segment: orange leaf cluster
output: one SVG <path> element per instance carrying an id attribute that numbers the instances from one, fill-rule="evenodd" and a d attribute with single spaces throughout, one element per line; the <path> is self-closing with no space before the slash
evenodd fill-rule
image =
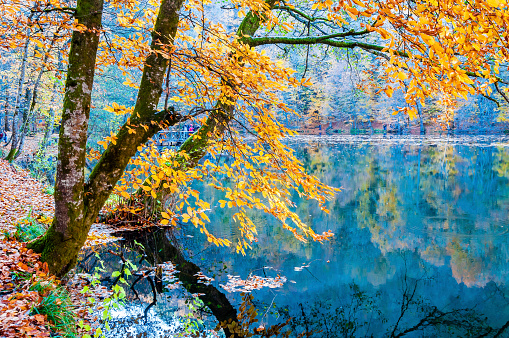
<path id="1" fill-rule="evenodd" d="M 28 171 L 22 170 L 18 170 L 7 162 L 0 159 L 0 230 L 5 231 L 14 232 L 13 224 L 26 216 L 32 207 L 32 214 L 37 215 L 42 214 L 48 216 L 53 216 L 54 210 L 54 205 L 53 196 L 44 193 L 42 184 L 30 176 Z"/>
<path id="2" fill-rule="evenodd" d="M 44 315 L 36 314 L 31 314 L 31 309 L 39 303 L 42 297 L 35 291 L 29 291 L 29 287 L 34 280 L 34 278 L 43 279 L 47 278 L 47 265 L 39 262 L 39 256 L 26 248 L 24 244 L 14 241 L 0 240 L 0 336 L 5 337 L 50 337 L 50 331 L 46 327 L 47 321 Z M 13 280 L 17 274 L 32 275 L 33 277 L 26 281 Z"/>
<path id="3" fill-rule="evenodd" d="M 250 275 L 247 280 L 243 280 L 238 276 L 228 275 L 228 281 L 226 285 L 220 284 L 222 288 L 229 292 L 250 292 L 254 290 L 258 290 L 265 287 L 272 288 L 279 288 L 287 281 L 286 277 L 277 275 L 275 278 L 269 277 L 262 277 L 254 275 Z"/>

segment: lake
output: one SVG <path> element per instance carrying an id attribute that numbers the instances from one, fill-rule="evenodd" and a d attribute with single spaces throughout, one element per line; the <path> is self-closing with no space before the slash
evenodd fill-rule
<path id="1" fill-rule="evenodd" d="M 329 204 L 330 214 L 323 213 L 314 202 L 296 200 L 298 215 L 318 232 L 330 230 L 336 235 L 330 242 L 321 243 L 301 243 L 267 214 L 252 214 L 259 229 L 258 240 L 244 257 L 231 249 L 212 246 L 198 230 L 186 225 L 179 230 L 154 229 L 150 231 L 121 233 L 123 240 L 114 245 L 98 249 L 109 272 L 119 269 L 119 257 L 108 254 L 107 250 L 119 250 L 152 274 L 150 278 L 141 277 L 127 294 L 127 306 L 114 312 L 113 329 L 107 336 L 157 337 L 182 335 L 186 332 L 199 332 L 212 338 L 218 321 L 230 317 L 233 310 L 239 312 L 242 301 L 241 291 L 249 291 L 259 320 L 251 327 L 260 328 L 280 323 L 287 323 L 282 331 L 290 330 L 293 338 L 301 332 L 310 332 L 315 337 L 509 337 L 509 138 L 484 136 L 405 136 L 303 136 L 289 141 L 306 168 L 324 182 L 341 190 Z M 211 223 L 207 228 L 214 234 L 235 241 L 239 234 L 228 210 L 216 206 L 208 213 Z M 87 271 L 97 264 L 97 257 L 89 256 L 80 263 L 80 270 Z M 220 199 L 207 185 L 197 184 L 197 188 L 216 202 Z M 157 302 L 147 309 L 155 294 Z M 163 277 L 161 282 L 158 277 L 161 269 Z"/>

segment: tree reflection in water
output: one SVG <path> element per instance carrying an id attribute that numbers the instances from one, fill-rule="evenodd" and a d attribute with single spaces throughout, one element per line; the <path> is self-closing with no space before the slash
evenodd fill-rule
<path id="1" fill-rule="evenodd" d="M 117 318 L 112 325 L 111 336 L 153 337 L 166 336 L 162 328 L 154 331 L 151 327 L 160 320 L 175 321 L 164 307 L 170 305 L 170 312 L 177 312 L 184 318 L 190 314 L 182 310 L 187 302 L 193 303 L 193 294 L 202 302 L 195 302 L 194 316 L 204 325 L 197 325 L 197 332 L 202 331 L 203 337 L 213 337 L 212 332 L 222 329 L 226 337 L 376 337 L 508 337 L 509 321 L 497 328 L 489 326 L 485 315 L 477 311 L 476 306 L 469 308 L 440 308 L 421 296 L 417 290 L 433 279 L 429 277 L 411 278 L 404 272 L 400 277 L 400 297 L 396 300 L 400 312 L 389 317 L 384 311 L 382 291 L 364 290 L 355 283 L 350 284 L 348 295 L 340 304 L 330 297 L 319 297 L 315 300 L 296 299 L 292 304 L 279 304 L 275 301 L 272 306 L 250 294 L 242 294 L 242 301 L 235 308 L 233 297 L 228 297 L 214 285 L 203 283 L 201 267 L 187 259 L 169 230 L 154 229 L 140 232 L 124 232 L 120 234 L 124 239 L 115 252 L 109 247 L 103 250 L 102 257 L 110 253 L 104 264 L 110 271 L 119 270 L 119 256 L 141 258 L 140 265 L 145 267 L 145 273 L 132 281 L 129 301 L 134 303 L 136 298 L 143 300 L 144 309 L 133 317 L 127 316 Z M 176 280 L 161 282 L 163 287 L 156 287 L 157 267 L 170 262 L 176 269 L 174 276 Z M 174 284 L 179 284 L 187 291 L 177 306 L 169 304 L 165 301 L 166 296 L 179 296 Z M 259 319 L 268 312 L 274 319 L 275 324 L 266 327 L 260 324 Z M 80 266 L 88 272 L 93 267 L 94 262 L 85 259 Z M 197 337 L 182 330 L 171 331 L 182 336 Z M 494 287 L 492 298 L 503 297 L 502 292 Z M 156 304 L 155 317 L 146 312 Z M 110 285 L 116 281 L 107 277 L 103 282 Z M 323 290 L 328 293 L 338 290 Z"/>
<path id="2" fill-rule="evenodd" d="M 296 204 L 296 212 L 317 231 L 332 230 L 336 235 L 332 241 L 323 245 L 305 244 L 295 241 L 266 215 L 252 215 L 260 227 L 258 242 L 246 256 L 233 255 L 228 250 L 205 246 L 198 230 L 186 228 L 177 241 L 158 232 L 143 234 L 122 234 L 126 238 L 122 250 L 134 261 L 144 254 L 142 265 L 153 270 L 153 265 L 170 261 L 180 271 L 174 283 L 163 282 L 166 291 L 157 295 L 157 303 L 148 312 L 149 321 L 156 317 L 169 323 L 177 313 L 182 319 L 187 313 L 183 298 L 195 302 L 188 293 L 207 293 L 195 306 L 193 314 L 204 321 L 198 330 L 212 329 L 217 325 L 216 314 L 221 321 L 237 318 L 242 303 L 238 294 L 226 293 L 219 285 L 228 273 L 245 277 L 252 273 L 278 271 L 289 281 L 271 294 L 262 290 L 254 292 L 253 303 L 262 319 L 252 327 L 289 322 L 286 327 L 294 332 L 311 331 L 313 337 L 509 337 L 509 308 L 508 303 L 509 249 L 509 148 L 481 142 L 475 145 L 476 139 L 431 140 L 418 138 L 409 140 L 344 141 L 331 144 L 301 142 L 296 149 L 305 166 L 326 183 L 344 188 L 330 205 L 331 215 L 322 214 L 309 200 Z M 228 210 L 213 207 L 209 214 L 211 231 L 234 242 L 239 234 Z M 144 303 L 138 316 L 153 300 L 150 280 L 142 277 L 135 287 Z M 199 285 L 196 274 L 199 270 L 216 279 L 209 290 Z M 118 269 L 119 257 L 104 253 L 111 272 Z M 194 187 L 206 194 L 214 193 L 206 184 Z M 139 328 L 150 336 L 156 331 L 153 324 L 149 329 Z M 136 305 L 136 296 L 131 291 L 129 301 Z M 135 240 L 146 248 L 143 253 Z M 179 283 L 184 287 L 169 290 Z"/>

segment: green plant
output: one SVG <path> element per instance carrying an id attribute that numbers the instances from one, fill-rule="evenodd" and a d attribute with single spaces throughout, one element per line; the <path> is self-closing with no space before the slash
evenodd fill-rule
<path id="1" fill-rule="evenodd" d="M 37 221 L 37 220 L 32 214 L 32 209 L 30 209 L 29 214 L 24 218 L 20 220 L 15 224 L 16 230 L 13 236 L 10 235 L 8 236 L 4 233 L 6 237 L 13 237 L 17 240 L 21 242 L 27 242 L 32 240 L 38 237 L 43 234 L 47 230 L 46 226 Z"/>
<path id="2" fill-rule="evenodd" d="M 32 276 L 32 274 L 28 272 L 22 271 L 15 271 L 11 272 L 13 278 L 11 279 L 14 281 L 25 281 L 30 280 L 30 279 Z"/>
<path id="3" fill-rule="evenodd" d="M 202 319 L 200 319 L 200 311 L 204 306 L 204 302 L 195 295 L 193 295 L 191 299 L 186 299 L 185 303 L 188 307 L 189 313 L 183 315 L 180 320 L 184 326 L 184 331 L 186 335 L 197 336 L 204 328 L 204 323 Z"/>
<path id="4" fill-rule="evenodd" d="M 30 162 L 28 166 L 31 176 L 35 178 L 40 181 L 46 181 L 50 183 L 54 182 L 55 170 L 56 166 L 56 162 L 54 161 L 52 156 L 42 153 L 38 153 Z"/>
<path id="5" fill-rule="evenodd" d="M 5 239 L 9 240 L 14 238 L 14 234 L 10 232 L 7 230 L 2 230 L 2 235 L 3 235 Z"/>
<path id="6" fill-rule="evenodd" d="M 43 297 L 40 303 L 31 310 L 33 314 L 41 314 L 46 316 L 50 323 L 50 328 L 55 332 L 61 334 L 61 337 L 70 338 L 77 337 L 76 332 L 76 323 L 74 317 L 73 304 L 66 289 L 61 286 L 56 286 L 50 282 L 44 281 L 46 282 L 38 282 L 32 285 L 30 289 L 32 291 L 38 291 Z"/>
<path id="7" fill-rule="evenodd" d="M 43 192 L 50 195 L 54 195 L 55 190 L 54 187 L 55 186 L 50 185 L 46 186 L 43 190 Z"/>
<path id="8" fill-rule="evenodd" d="M 113 309 L 118 309 L 122 306 L 125 306 L 125 301 L 126 295 L 124 287 L 119 284 L 127 286 L 130 284 L 125 280 L 132 276 L 131 271 L 136 271 L 137 267 L 129 260 L 124 258 L 122 254 L 117 255 L 121 258 L 123 263 L 120 269 L 112 272 L 111 276 L 116 279 L 112 286 L 108 297 L 102 300 L 102 304 L 95 310 L 102 309 L 101 321 L 105 330 L 110 331 L 109 321 L 112 320 L 111 313 Z M 91 281 L 90 286 L 85 286 L 79 293 L 86 294 L 92 291 L 91 288 L 93 289 L 101 284 L 100 279 L 100 273 L 105 273 L 104 261 L 101 258 L 97 252 L 95 256 L 96 256 L 100 265 L 95 267 L 94 274 L 90 275 Z M 92 327 L 82 320 L 78 322 L 78 326 L 88 332 L 92 332 Z M 96 327 L 93 337 L 105 337 L 101 327 Z M 96 303 L 95 297 L 87 297 L 88 301 L 92 304 Z M 90 338 L 93 336 L 87 333 L 82 336 L 82 338 Z M 91 314 L 94 310 L 91 308 L 89 310 Z"/>

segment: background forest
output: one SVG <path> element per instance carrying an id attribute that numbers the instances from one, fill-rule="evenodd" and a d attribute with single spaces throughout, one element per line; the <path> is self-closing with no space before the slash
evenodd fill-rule
<path id="1" fill-rule="evenodd" d="M 381 65 L 377 56 L 357 50 L 344 49 L 327 46 L 285 46 L 269 45 L 265 49 L 272 58 L 283 60 L 287 66 L 296 70 L 298 76 L 309 78 L 312 84 L 305 87 L 296 87 L 282 93 L 282 99 L 298 116 L 291 112 L 280 112 L 280 119 L 284 125 L 303 134 L 371 134 L 388 132 L 398 134 L 415 134 L 453 132 L 459 134 L 499 134 L 509 131 L 506 121 L 507 106 L 502 99 L 500 103 L 480 94 L 470 95 L 468 100 L 456 100 L 452 110 L 438 101 L 440 97 L 426 99 L 426 105 L 418 119 L 411 120 L 408 115 L 393 113 L 400 108 L 407 106 L 403 93 L 399 90 L 390 98 L 378 89 L 388 84 L 379 73 Z M 56 155 L 55 149 L 46 155 L 46 146 L 56 144 L 59 127 L 67 62 L 64 57 L 70 41 L 57 31 L 51 36 L 46 36 L 50 40 L 49 47 L 29 37 L 18 47 L 1 49 L 0 94 L 0 132 L 7 134 L 2 147 L 2 155 L 10 159 L 19 157 L 32 160 L 36 155 L 39 168 L 34 170 L 38 172 L 42 168 L 51 167 Z M 100 151 L 102 147 L 98 143 L 116 131 L 127 120 L 127 116 L 110 108 L 112 102 L 122 107 L 130 107 L 135 103 L 137 90 L 133 86 L 141 77 L 141 72 L 131 68 L 129 75 L 132 79 L 125 81 L 125 70 L 113 64 L 100 67 L 94 83 L 88 141 L 87 148 Z M 223 3 L 209 4 L 206 13 L 207 17 L 223 24 L 227 29 L 234 30 L 239 23 L 239 10 L 234 8 L 225 11 Z M 110 28 L 115 36 L 126 37 L 132 32 L 128 30 L 116 32 L 112 23 Z M 31 141 L 29 149 L 23 148 L 26 137 Z M 49 33 L 35 29 L 33 35 L 44 35 Z M 371 38 L 374 43 L 383 43 L 380 38 Z M 114 10 L 106 20 L 113 20 Z M 20 152 L 7 156 L 17 148 Z M 19 134 L 12 137 L 13 129 Z M 27 166 L 27 161 L 21 161 L 22 165 Z M 104 44 L 108 44 L 107 34 Z"/>

